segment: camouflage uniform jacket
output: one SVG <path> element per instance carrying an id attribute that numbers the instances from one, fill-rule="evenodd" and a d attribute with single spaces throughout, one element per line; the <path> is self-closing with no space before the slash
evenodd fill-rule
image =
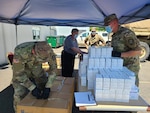
<path id="1" fill-rule="evenodd" d="M 13 63 L 13 77 L 12 82 L 15 83 L 19 84 L 29 89 L 30 91 L 34 89 L 36 86 L 40 88 L 41 87 L 50 87 L 51 85 L 51 83 L 55 77 L 56 73 L 56 68 L 57 70 L 56 63 L 56 59 L 55 54 L 54 54 L 52 49 L 50 50 L 49 50 L 51 54 L 50 55 L 50 59 L 46 60 L 37 59 L 39 58 L 34 54 L 33 55 L 32 50 L 34 47 L 35 43 L 33 42 L 28 42 L 26 43 L 25 43 L 18 45 L 15 49 Z M 46 72 L 42 67 L 42 63 L 46 63 L 44 62 L 48 62 L 49 66 L 49 70 Z M 33 79 L 34 81 L 34 82 L 32 81 Z"/>
<path id="2" fill-rule="evenodd" d="M 119 30 L 115 33 L 112 36 L 112 46 L 114 51 L 121 52 L 126 52 L 132 50 L 138 50 L 140 49 L 140 45 L 139 41 L 136 36 L 134 32 L 126 28 L 119 26 Z M 124 66 L 128 67 L 128 68 L 136 73 L 138 73 L 140 67 L 139 64 L 139 56 L 134 56 L 136 57 L 123 58 L 124 60 Z"/>
<path id="3" fill-rule="evenodd" d="M 94 46 L 100 46 L 100 42 L 103 42 L 101 43 L 105 44 L 105 42 L 103 38 L 97 34 L 96 35 L 92 37 L 92 35 L 90 35 L 87 37 L 86 38 L 84 41 L 86 44 L 88 40 L 89 44 L 89 45 Z"/>

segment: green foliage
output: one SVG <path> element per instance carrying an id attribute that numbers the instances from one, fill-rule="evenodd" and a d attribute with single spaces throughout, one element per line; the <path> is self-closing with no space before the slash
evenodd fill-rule
<path id="1" fill-rule="evenodd" d="M 95 27 L 96 29 L 96 31 L 105 31 L 105 27 Z M 93 27 L 90 27 L 90 32 L 92 28 Z"/>

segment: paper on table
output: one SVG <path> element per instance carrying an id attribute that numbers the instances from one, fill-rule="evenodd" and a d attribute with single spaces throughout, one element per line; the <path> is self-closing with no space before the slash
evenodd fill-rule
<path id="1" fill-rule="evenodd" d="M 74 93 L 75 97 L 75 102 L 77 107 L 82 106 L 92 105 L 96 105 L 96 102 L 91 92 L 76 92 Z"/>

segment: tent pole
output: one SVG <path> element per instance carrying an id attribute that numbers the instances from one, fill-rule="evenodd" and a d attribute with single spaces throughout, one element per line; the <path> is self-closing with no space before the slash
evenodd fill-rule
<path id="1" fill-rule="evenodd" d="M 16 45 L 18 45 L 18 36 L 17 29 L 17 25 L 15 25 L 16 33 Z"/>

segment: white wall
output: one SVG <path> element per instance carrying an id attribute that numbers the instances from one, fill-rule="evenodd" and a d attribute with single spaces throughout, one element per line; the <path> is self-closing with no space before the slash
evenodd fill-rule
<path id="1" fill-rule="evenodd" d="M 84 31 L 88 31 L 87 32 L 89 31 L 89 27 L 76 27 L 62 26 L 56 26 L 56 34 L 58 35 L 62 35 L 67 36 L 71 34 L 71 30 L 74 28 L 76 28 L 80 31 L 78 32 L 82 31 L 80 32 Z"/>
<path id="2" fill-rule="evenodd" d="M 51 35 L 50 28 L 51 27 L 46 26 L 42 26 L 40 27 L 41 29 L 41 40 L 46 40 L 46 37 Z"/>
<path id="3" fill-rule="evenodd" d="M 0 26 L 0 44 L 1 42 L 0 46 L 1 50 L 0 51 L 0 56 L 1 54 L 0 59 L 1 64 L 2 63 L 6 62 L 5 54 L 2 53 L 5 53 L 6 49 L 5 51 L 5 46 L 3 38 L 4 36 L 3 37 L 3 32 L 2 27 L 4 26 Z"/>
<path id="4" fill-rule="evenodd" d="M 12 24 L 10 24 L 0 23 L 0 65 L 6 63 L 8 63 L 7 57 L 7 53 L 10 52 L 14 52 L 14 49 L 16 46 L 17 45 L 24 42 L 33 41 L 37 41 L 33 39 L 32 28 L 32 26 L 30 25 L 20 25 L 16 26 Z M 39 41 L 41 41 L 45 40 L 46 36 L 50 36 L 50 28 L 46 26 L 37 26 L 40 27 L 40 37 Z M 16 28 L 17 30 L 17 38 L 16 35 Z"/>
<path id="5" fill-rule="evenodd" d="M 15 25 L 9 24 L 4 24 L 0 23 L 0 65 L 8 62 L 7 57 L 7 53 L 9 52 L 13 52 L 15 45 L 16 47 L 15 32 Z"/>
<path id="6" fill-rule="evenodd" d="M 18 25 L 17 28 L 17 35 L 18 39 L 17 37 L 18 41 L 18 44 L 25 42 L 33 41 L 37 41 L 35 40 L 33 39 L 32 28 L 32 26 L 30 25 Z M 47 35 L 48 37 L 50 34 L 50 28 L 46 26 L 36 26 L 40 28 L 40 39 L 38 41 L 44 41 Z"/>

